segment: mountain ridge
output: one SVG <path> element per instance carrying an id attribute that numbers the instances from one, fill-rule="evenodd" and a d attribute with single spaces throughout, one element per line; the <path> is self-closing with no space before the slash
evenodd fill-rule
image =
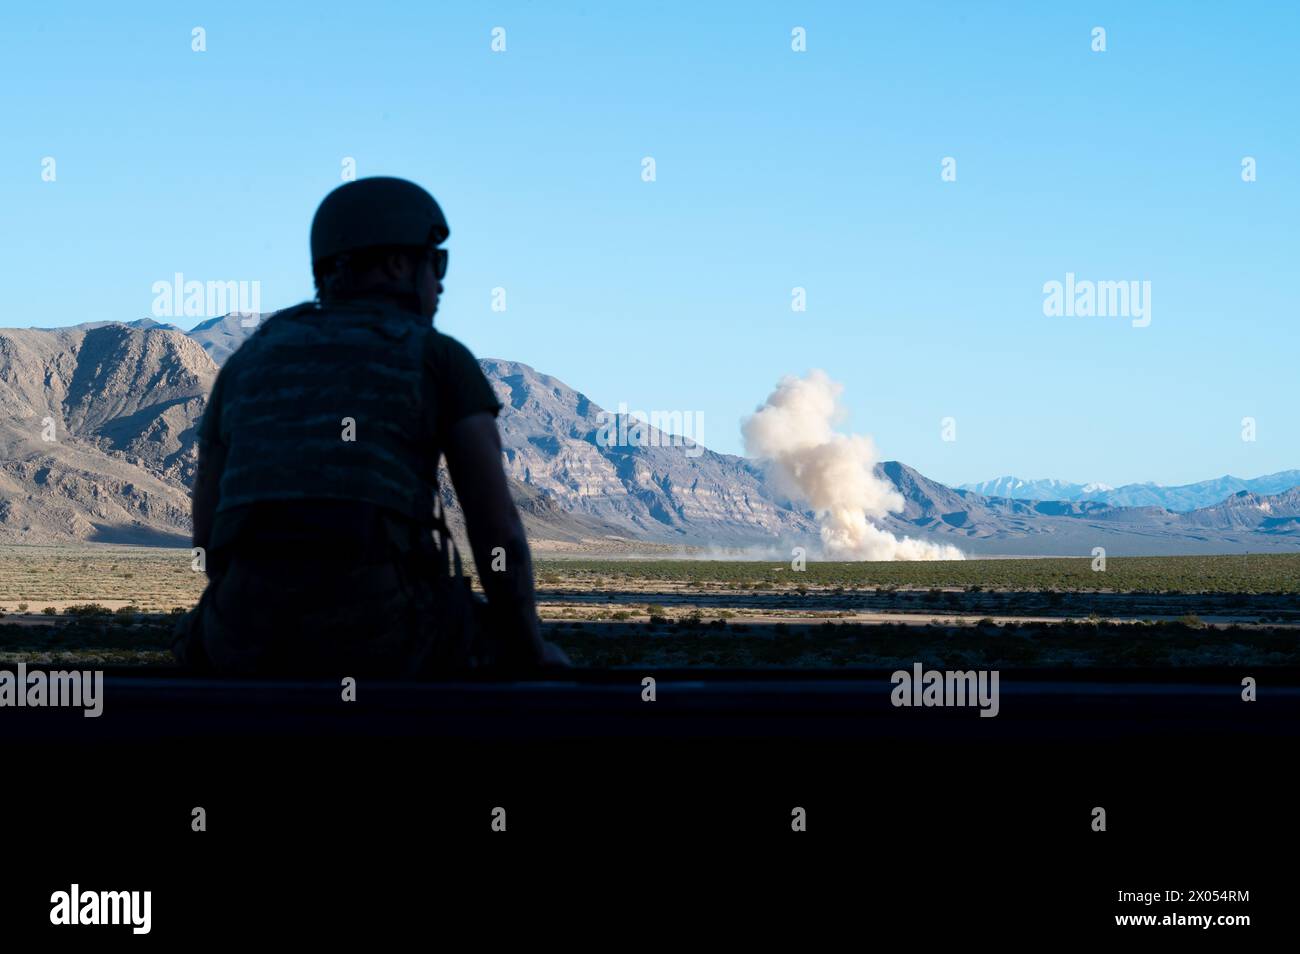
<path id="1" fill-rule="evenodd" d="M 1103 502 L 1118 506 L 1157 506 L 1177 512 L 1188 512 L 1217 504 L 1242 491 L 1267 494 L 1281 493 L 1300 485 L 1300 469 L 1282 471 L 1253 478 L 1239 478 L 1229 475 L 1181 485 L 1164 485 L 1152 482 L 1131 483 L 1115 487 L 1098 483 L 1079 483 L 1051 478 L 1029 480 L 1007 475 L 984 481 L 959 485 L 959 489 L 970 490 L 985 496 L 1004 496 L 1018 499 L 1075 501 L 1086 500 Z"/>
<path id="2" fill-rule="evenodd" d="M 265 317 L 226 316 L 202 322 L 188 332 L 147 319 L 134 322 L 95 322 L 59 329 L 0 329 L 0 542 L 79 541 L 189 543 L 189 489 L 197 458 L 195 430 L 220 364 Z M 689 453 L 650 427 L 647 441 L 612 447 L 597 436 L 609 414 L 582 392 L 521 362 L 488 357 L 479 363 L 505 406 L 499 420 L 505 467 L 530 536 L 545 548 L 626 552 L 756 548 L 775 555 L 801 544 L 814 552 L 819 538 L 815 516 L 775 491 L 761 466 L 747 459 L 692 446 Z M 1300 549 L 1300 492 L 1265 496 L 1246 490 L 1188 514 L 1156 506 L 1122 507 L 1096 500 L 1046 501 L 983 494 L 939 484 L 898 461 L 885 461 L 875 469 L 902 493 L 904 509 L 878 522 L 889 532 L 955 545 L 973 555 L 1089 554 L 1096 545 L 1116 554 Z M 444 495 L 454 527 L 460 522 L 453 494 L 444 481 Z M 56 440 L 43 439 L 53 419 Z"/>

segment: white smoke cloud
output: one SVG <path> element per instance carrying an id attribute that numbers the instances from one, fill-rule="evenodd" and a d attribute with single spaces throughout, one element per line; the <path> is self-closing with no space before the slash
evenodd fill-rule
<path id="1" fill-rule="evenodd" d="M 879 458 L 870 436 L 837 433 L 832 426 L 845 416 L 838 399 L 843 388 L 823 371 L 813 369 L 805 379 L 786 375 L 760 409 L 741 424 L 747 454 L 764 462 L 779 491 L 806 503 L 817 515 L 824 552 L 827 558 L 851 560 L 957 560 L 965 558 L 957 547 L 895 536 L 870 522 L 904 509 L 904 500 L 891 483 L 876 476 L 873 469 Z"/>

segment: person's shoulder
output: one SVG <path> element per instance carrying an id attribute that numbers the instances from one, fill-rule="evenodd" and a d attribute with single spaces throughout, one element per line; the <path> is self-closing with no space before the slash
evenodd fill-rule
<path id="1" fill-rule="evenodd" d="M 451 363 L 462 367 L 470 365 L 476 368 L 480 367 L 478 360 L 473 354 L 470 349 L 457 339 L 440 331 L 433 327 L 429 336 L 429 347 L 437 363 Z"/>
<path id="2" fill-rule="evenodd" d="M 256 327 L 249 340 L 254 339 L 263 334 L 269 329 L 281 326 L 285 323 L 295 320 L 313 320 L 318 318 L 326 308 L 321 302 L 314 300 L 309 300 L 270 313 L 260 317 L 257 323 Z"/>
<path id="3" fill-rule="evenodd" d="M 264 337 L 268 330 L 279 326 L 286 322 L 320 310 L 320 304 L 315 301 L 308 301 L 257 316 L 252 325 L 252 330 L 245 338 L 240 347 L 236 349 L 231 358 L 247 350 L 252 350 Z"/>
<path id="4" fill-rule="evenodd" d="M 435 327 L 430 328 L 432 338 L 436 346 L 444 350 L 471 355 L 470 350 L 458 339 L 441 331 Z"/>
<path id="5" fill-rule="evenodd" d="M 264 344 L 268 330 L 282 322 L 318 309 L 318 304 L 312 300 L 258 316 L 250 331 L 222 364 L 220 375 L 226 378 L 234 378 L 247 363 L 257 360 Z"/>
<path id="6" fill-rule="evenodd" d="M 463 343 L 436 330 L 431 336 L 431 369 L 441 396 L 440 413 L 445 413 L 448 420 L 453 421 L 479 411 L 497 415 L 503 406 L 481 363 Z"/>

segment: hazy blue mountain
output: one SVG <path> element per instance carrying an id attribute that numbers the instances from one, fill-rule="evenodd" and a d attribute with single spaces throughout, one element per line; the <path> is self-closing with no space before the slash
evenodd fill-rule
<path id="1" fill-rule="evenodd" d="M 970 490 L 985 496 L 1032 500 L 1071 500 L 1088 499 L 1088 493 L 1106 492 L 1113 489 L 1101 484 L 1085 484 L 1053 479 L 1024 479 L 1012 476 L 1003 476 L 977 483 L 962 484 L 959 489 Z"/>
<path id="2" fill-rule="evenodd" d="M 971 484 L 964 484 L 960 487 L 983 495 L 1028 500 L 1061 501 L 1091 500 L 1126 507 L 1157 507 L 1178 512 L 1188 512 L 1214 505 L 1242 491 L 1265 495 L 1276 494 L 1300 485 L 1300 470 L 1289 470 L 1250 479 L 1237 478 L 1230 475 L 1185 485 L 1167 486 L 1151 483 L 1138 483 L 1112 487 L 1097 483 L 1084 484 L 1054 479 L 1029 480 L 1008 476 Z"/>
<path id="3" fill-rule="evenodd" d="M 262 314 L 250 315 L 231 314 L 202 321 L 186 334 L 201 345 L 217 365 L 222 364 L 256 328 L 259 323 L 275 312 L 270 312 Z"/>

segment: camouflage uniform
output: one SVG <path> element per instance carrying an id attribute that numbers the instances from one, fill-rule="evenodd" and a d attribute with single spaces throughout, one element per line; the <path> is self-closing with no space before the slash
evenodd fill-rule
<path id="1" fill-rule="evenodd" d="M 202 506 L 211 511 L 211 532 L 206 542 L 209 585 L 198 607 L 179 623 L 175 654 L 188 665 L 229 673 L 304 673 L 410 675 L 468 665 L 473 657 L 492 654 L 479 640 L 485 612 L 448 559 L 445 526 L 435 514 L 438 463 L 450 424 L 469 414 L 501 407 L 477 363 L 463 346 L 438 332 L 402 301 L 379 296 L 355 301 L 299 305 L 268 318 L 222 368 L 200 427 L 196 532 Z"/>

